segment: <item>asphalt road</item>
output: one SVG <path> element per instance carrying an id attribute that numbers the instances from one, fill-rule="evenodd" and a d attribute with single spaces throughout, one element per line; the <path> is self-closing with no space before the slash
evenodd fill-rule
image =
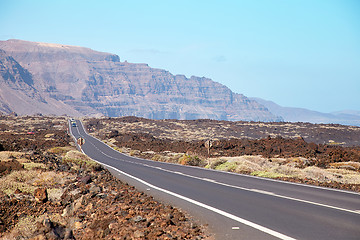
<path id="1" fill-rule="evenodd" d="M 71 132 L 76 139 L 82 137 L 86 140 L 82 148 L 83 152 L 93 159 L 103 164 L 117 177 L 126 181 L 156 198 L 172 204 L 187 211 L 202 223 L 208 223 L 210 231 L 214 232 L 216 239 L 355 239 L 360 240 L 360 194 L 351 192 L 266 179 L 250 176 L 166 163 L 152 161 L 128 156 L 114 150 L 108 146 L 85 132 L 81 123 L 77 121 L 77 127 L 69 127 Z"/>

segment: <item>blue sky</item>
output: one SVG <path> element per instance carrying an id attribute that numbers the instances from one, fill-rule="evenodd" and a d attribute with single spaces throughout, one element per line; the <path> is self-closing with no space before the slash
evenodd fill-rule
<path id="1" fill-rule="evenodd" d="M 227 86 L 233 91 L 251 97 L 258 97 L 273 101 L 283 106 L 301 107 L 324 112 L 329 112 L 347 109 L 360 110 L 360 0 L 286 0 L 188 1 L 155 1 L 121 1 L 80 1 L 0 0 L 0 40 L 17 39 L 82 46 L 119 55 L 121 60 L 137 63 L 141 62 L 148 63 L 151 67 L 165 69 L 174 74 L 182 74 L 208 77 Z"/>

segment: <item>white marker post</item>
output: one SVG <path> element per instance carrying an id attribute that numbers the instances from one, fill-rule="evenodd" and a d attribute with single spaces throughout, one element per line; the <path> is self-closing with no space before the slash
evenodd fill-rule
<path id="1" fill-rule="evenodd" d="M 80 150 L 82 150 L 82 146 L 85 142 L 85 139 L 81 137 L 77 139 L 77 143 L 80 147 Z"/>

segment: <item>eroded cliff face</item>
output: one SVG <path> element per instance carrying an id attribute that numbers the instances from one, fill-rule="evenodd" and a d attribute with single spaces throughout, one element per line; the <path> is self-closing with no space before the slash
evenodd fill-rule
<path id="1" fill-rule="evenodd" d="M 43 94 L 34 87 L 35 82 L 31 73 L 20 65 L 13 57 L 7 55 L 6 51 L 0 50 L 0 113 L 8 113 L 15 112 L 22 115 L 27 114 L 35 114 L 39 113 L 60 115 L 65 114 L 80 115 L 80 113 L 76 112 L 73 108 L 63 103 L 49 97 L 45 94 Z"/>
<path id="2" fill-rule="evenodd" d="M 30 74 L 33 87 L 43 99 L 51 99 L 64 105 L 71 110 L 71 114 L 84 115 L 103 115 L 112 117 L 129 115 L 157 119 L 167 118 L 180 119 L 191 119 L 206 118 L 224 120 L 276 121 L 281 119 L 273 115 L 263 106 L 243 95 L 234 93 L 225 86 L 206 78 L 195 77 L 187 78 L 182 75 L 174 75 L 164 70 L 151 68 L 146 64 L 135 64 L 121 61 L 117 55 L 107 53 L 97 52 L 87 48 L 54 44 L 29 42 L 18 40 L 0 41 L 0 49 L 4 50 L 8 56 L 13 58 L 22 68 Z M 43 110 L 42 114 L 48 114 L 47 110 Z M 4 78 L 0 81 L 5 82 Z"/>

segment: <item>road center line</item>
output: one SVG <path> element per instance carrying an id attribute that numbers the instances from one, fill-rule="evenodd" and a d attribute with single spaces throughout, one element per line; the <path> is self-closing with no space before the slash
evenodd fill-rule
<path id="1" fill-rule="evenodd" d="M 119 173 L 131 178 L 153 189 L 155 189 L 184 200 L 191 203 L 209 210 L 231 219 L 248 226 L 256 229 L 263 232 L 283 240 L 294 240 L 296 239 L 283 234 L 262 226 L 252 222 L 239 217 L 216 208 L 197 201 L 192 199 L 170 191 L 156 186 L 149 183 L 141 179 L 131 175 L 118 169 L 114 167 L 98 161 L 92 158 L 92 160 L 102 165 L 112 169 Z M 106 156 L 114 159 L 113 157 L 109 156 L 97 148 L 94 144 L 89 141 L 89 143 L 95 147 L 99 151 Z M 86 153 L 81 149 L 84 154 Z M 70 131 L 74 137 L 71 130 Z M 81 136 L 80 131 L 79 134 Z"/>
<path id="2" fill-rule="evenodd" d="M 360 214 L 360 212 L 359 211 L 342 208 L 329 205 L 310 201 L 281 195 L 270 192 L 265 190 L 257 189 L 251 189 L 243 187 L 233 185 L 219 182 L 215 180 L 211 179 L 198 177 L 190 175 L 183 173 L 180 174 L 182 175 L 191 178 L 210 182 L 212 183 L 221 185 L 242 190 L 253 192 L 257 193 L 276 197 L 299 202 L 310 204 L 318 206 L 325 207 L 333 209 L 352 213 L 356 214 Z M 160 170 L 173 173 L 175 174 L 179 174 L 179 172 L 169 170 L 161 168 L 160 169 Z M 132 162 L 132 163 L 145 166 L 148 167 L 153 168 L 153 166 L 146 164 L 142 163 Z"/>
<path id="3" fill-rule="evenodd" d="M 183 173 L 177 171 L 173 171 L 169 170 L 159 167 L 152 166 L 148 164 L 144 163 L 140 163 L 131 161 L 120 160 L 131 163 L 139 165 L 142 165 L 151 168 L 157 169 L 163 171 L 172 173 L 180 175 L 199 180 L 206 181 L 216 184 L 238 189 L 257 193 L 285 199 L 314 205 L 333 209 L 347 212 L 355 214 L 360 214 L 360 212 L 359 211 L 342 208 L 329 205 L 310 201 L 281 195 L 259 189 L 251 189 L 233 185 L 219 182 L 215 180 L 204 178 L 202 178 Z M 93 143 L 89 142 L 92 145 L 99 151 L 103 154 L 108 157 L 119 161 L 119 160 L 119 159 L 113 157 L 106 154 L 96 147 Z M 99 142 L 105 145 L 111 149 L 111 150 L 115 151 L 117 150 L 115 150 L 104 143 L 100 141 Z M 98 141 L 95 137 L 94 139 Z M 91 136 L 87 134 L 88 136 L 93 137 Z"/>
<path id="4" fill-rule="evenodd" d="M 205 204 L 184 196 L 156 186 L 149 183 L 141 179 L 131 175 L 116 168 L 112 166 L 105 164 L 93 159 L 95 161 L 120 173 L 137 181 L 153 189 L 155 189 L 184 200 L 214 212 L 234 220 L 245 225 L 249 226 L 268 234 L 284 240 L 296 240 L 293 238 L 285 235 L 270 229 L 257 224 L 247 220 L 241 218 L 234 215 L 213 207 Z"/>

